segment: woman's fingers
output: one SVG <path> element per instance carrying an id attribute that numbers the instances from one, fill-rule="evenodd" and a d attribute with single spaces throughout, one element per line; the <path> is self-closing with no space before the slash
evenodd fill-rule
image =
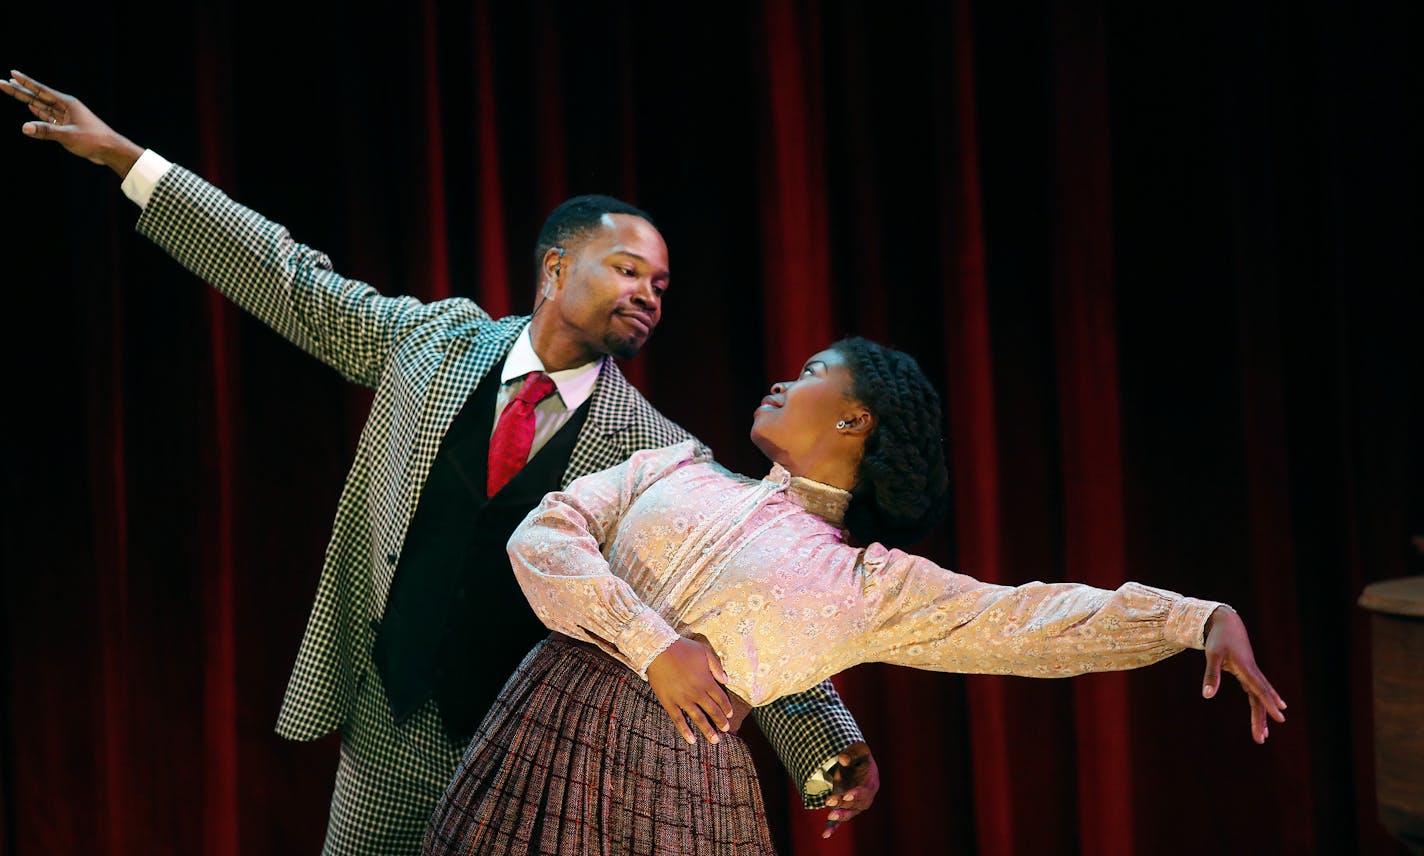
<path id="1" fill-rule="evenodd" d="M 717 729 L 713 725 L 708 716 L 716 717 L 715 708 L 710 702 L 702 702 L 709 708 L 706 710 L 697 704 L 689 704 L 684 707 L 684 712 L 698 730 L 712 743 L 718 743 L 720 739 Z"/>
<path id="2" fill-rule="evenodd" d="M 1220 653 L 1208 650 L 1206 654 L 1206 667 L 1203 682 L 1202 693 L 1204 698 L 1213 698 L 1219 689 L 1220 675 L 1223 659 Z"/>
<path id="3" fill-rule="evenodd" d="M 1264 709 L 1259 698 L 1256 694 L 1248 692 L 1248 698 L 1250 711 L 1251 731 L 1253 739 L 1259 744 L 1263 744 L 1268 734 Z"/>
<path id="4" fill-rule="evenodd" d="M 664 708 L 673 722 L 676 729 L 686 742 L 690 744 L 695 744 L 696 740 L 693 732 L 686 720 L 681 709 L 666 701 L 659 699 L 660 703 Z"/>
<path id="5" fill-rule="evenodd" d="M 722 665 L 718 656 L 711 646 L 705 643 L 701 643 L 706 656 L 708 668 L 711 674 L 721 683 L 726 684 L 729 679 Z"/>
<path id="6" fill-rule="evenodd" d="M 702 706 L 713 719 L 721 731 L 726 732 L 730 727 L 730 723 L 735 711 L 726 693 L 714 688 L 707 693 L 708 703 Z"/>
<path id="7" fill-rule="evenodd" d="M 1264 743 L 1269 734 L 1268 718 L 1282 723 L 1286 720 L 1282 709 L 1285 703 L 1253 662 L 1243 665 L 1238 665 L 1229 661 L 1225 665 L 1226 670 L 1234 675 L 1247 695 L 1250 706 L 1252 738 L 1258 743 Z"/>
<path id="8" fill-rule="evenodd" d="M 720 742 L 719 730 L 711 723 L 715 721 L 722 721 L 714 703 L 710 698 L 704 702 L 705 708 L 689 701 L 676 702 L 659 698 L 660 703 L 671 718 L 676 728 L 686 742 L 696 744 L 696 731 L 700 731 L 711 743 Z"/>

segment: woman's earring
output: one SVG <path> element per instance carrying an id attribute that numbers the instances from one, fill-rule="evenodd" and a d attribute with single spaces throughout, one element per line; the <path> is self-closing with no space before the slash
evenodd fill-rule
<path id="1" fill-rule="evenodd" d="M 836 422 L 836 428 L 839 430 L 844 430 L 849 427 L 849 423 L 843 420 Z"/>

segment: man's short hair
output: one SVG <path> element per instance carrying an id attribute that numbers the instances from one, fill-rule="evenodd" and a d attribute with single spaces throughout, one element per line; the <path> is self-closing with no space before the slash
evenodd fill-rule
<path id="1" fill-rule="evenodd" d="M 552 211 L 544 223 L 537 238 L 534 256 L 537 283 L 544 257 L 552 247 L 566 247 L 575 240 L 585 236 L 602 226 L 602 217 L 607 214 L 625 214 L 641 218 L 656 227 L 651 218 L 646 212 L 630 204 L 606 195 L 593 194 L 573 197 L 563 202 Z"/>

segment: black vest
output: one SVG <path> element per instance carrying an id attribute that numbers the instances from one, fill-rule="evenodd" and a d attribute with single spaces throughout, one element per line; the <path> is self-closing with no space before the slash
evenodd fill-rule
<path id="1" fill-rule="evenodd" d="M 429 698 L 435 698 L 447 733 L 456 740 L 468 739 L 530 647 L 549 633 L 534 615 L 515 580 L 505 548 L 514 529 L 545 494 L 558 489 L 590 404 L 587 400 L 525 466 L 492 498 L 486 498 L 488 444 L 503 360 L 488 372 L 451 424 L 434 461 L 404 543 L 373 652 L 395 721 L 402 724 Z"/>

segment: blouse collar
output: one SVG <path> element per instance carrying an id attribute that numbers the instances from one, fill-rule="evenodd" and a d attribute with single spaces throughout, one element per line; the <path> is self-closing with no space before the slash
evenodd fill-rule
<path id="1" fill-rule="evenodd" d="M 784 495 L 795 504 L 838 527 L 842 526 L 844 518 L 851 496 L 850 492 L 837 487 L 803 477 L 793 476 L 780 464 L 774 464 L 766 480 L 777 483 L 784 488 Z"/>

